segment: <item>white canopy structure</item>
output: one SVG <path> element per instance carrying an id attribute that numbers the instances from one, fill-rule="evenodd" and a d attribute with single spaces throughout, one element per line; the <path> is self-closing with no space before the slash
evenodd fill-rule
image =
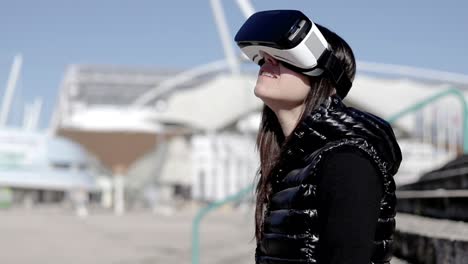
<path id="1" fill-rule="evenodd" d="M 174 123 L 183 124 L 197 129 L 209 131 L 219 129 L 254 112 L 258 112 L 262 106 L 262 101 L 255 97 L 253 92 L 256 76 L 252 74 L 245 75 L 220 75 L 196 87 L 175 93 L 166 100 L 164 110 L 154 112 L 152 116 L 155 121 L 163 123 Z M 347 104 L 375 114 L 385 119 L 389 118 L 400 111 L 433 95 L 453 87 L 449 84 L 445 83 L 427 82 L 404 78 L 386 78 L 360 74 L 355 80 L 352 88 L 345 100 Z M 397 121 L 394 125 L 404 130 L 413 130 L 414 123 L 412 119 L 405 118 Z M 445 107 L 460 111 L 460 105 L 456 100 L 453 105 L 453 100 Z M 260 118 L 254 118 L 251 129 L 257 129 Z"/>
<path id="2" fill-rule="evenodd" d="M 165 109 L 159 112 L 154 112 L 154 119 L 160 122 L 185 124 L 186 125 L 204 131 L 212 131 L 220 129 L 248 114 L 261 108 L 262 102 L 253 95 L 255 80 L 254 76 L 248 75 L 226 75 L 222 74 L 196 87 L 180 92 L 176 93 L 167 100 Z"/>

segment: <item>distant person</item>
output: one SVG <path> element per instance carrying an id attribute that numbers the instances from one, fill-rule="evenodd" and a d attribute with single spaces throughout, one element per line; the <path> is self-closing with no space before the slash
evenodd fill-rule
<path id="1" fill-rule="evenodd" d="M 393 175 L 397 172 L 402 158 L 400 149 L 390 125 L 379 117 L 345 105 L 342 101 L 348 93 L 355 76 L 356 64 L 352 49 L 342 38 L 328 29 L 312 22 L 299 11 L 289 10 L 257 12 L 247 20 L 237 34 L 235 40 L 244 53 L 260 67 L 254 92 L 264 103 L 261 123 L 257 138 L 257 145 L 260 157 L 259 181 L 256 187 L 256 263 L 329 263 L 390 263 L 392 255 L 392 237 L 395 227 L 396 201 Z"/>

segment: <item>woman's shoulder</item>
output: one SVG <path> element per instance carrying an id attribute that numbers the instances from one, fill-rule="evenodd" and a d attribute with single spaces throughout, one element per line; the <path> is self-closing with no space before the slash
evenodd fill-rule
<path id="1" fill-rule="evenodd" d="M 375 162 L 371 156 L 365 151 L 357 147 L 349 146 L 346 147 L 338 148 L 325 154 L 322 159 L 322 164 L 321 168 L 327 170 L 332 170 L 336 171 L 349 172 L 357 170 L 364 171 L 377 174 L 377 166 Z"/>
<path id="2" fill-rule="evenodd" d="M 349 189 L 348 187 L 355 189 L 363 189 L 381 186 L 383 186 L 383 182 L 378 171 L 377 166 L 370 156 L 365 152 L 357 148 L 344 148 L 328 153 L 324 158 L 323 163 L 319 172 L 319 182 L 324 186 L 342 186 L 338 187 L 344 190 Z"/>
<path id="3" fill-rule="evenodd" d="M 309 163 L 318 163 L 319 167 L 328 166 L 338 163 L 344 163 L 342 162 L 350 163 L 350 165 L 356 164 L 356 166 L 366 164 L 370 164 L 377 165 L 371 154 L 366 149 L 361 147 L 355 143 L 350 143 L 340 144 L 340 142 L 330 142 L 330 143 L 315 151 L 309 155 L 305 160 Z"/>
<path id="4" fill-rule="evenodd" d="M 372 164 L 373 160 L 368 153 L 358 147 L 350 146 L 338 148 L 324 155 L 323 162 L 329 164 L 331 163 L 344 162 L 352 164 L 356 164 L 360 165 L 364 164 Z"/>

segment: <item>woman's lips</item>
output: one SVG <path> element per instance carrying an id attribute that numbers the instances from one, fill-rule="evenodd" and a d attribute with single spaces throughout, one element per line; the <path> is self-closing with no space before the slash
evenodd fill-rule
<path id="1" fill-rule="evenodd" d="M 259 72 L 259 76 L 265 76 L 271 78 L 275 78 L 275 79 L 279 77 L 279 67 L 276 67 L 270 64 L 264 64 L 261 68 Z"/>

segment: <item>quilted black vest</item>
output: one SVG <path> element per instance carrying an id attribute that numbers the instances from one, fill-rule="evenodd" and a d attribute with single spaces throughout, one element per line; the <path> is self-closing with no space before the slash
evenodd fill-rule
<path id="1" fill-rule="evenodd" d="M 391 127 L 386 121 L 374 115 L 345 105 L 337 95 L 332 95 L 309 115 L 305 119 L 294 131 L 291 139 L 287 144 L 278 164 L 273 171 L 271 180 L 272 193 L 266 208 L 262 229 L 262 239 L 258 241 L 255 256 L 256 263 L 260 264 L 285 263 L 317 263 L 317 248 L 319 237 L 317 227 L 318 216 L 317 211 L 317 181 L 324 158 L 328 154 L 339 149 L 347 148 L 364 153 L 375 165 L 383 179 L 383 196 L 380 202 L 380 211 L 374 241 L 373 253 L 371 259 L 372 263 L 389 263 L 392 256 L 392 238 L 395 227 L 396 201 L 394 176 L 398 170 L 402 158 L 401 152 Z"/>

